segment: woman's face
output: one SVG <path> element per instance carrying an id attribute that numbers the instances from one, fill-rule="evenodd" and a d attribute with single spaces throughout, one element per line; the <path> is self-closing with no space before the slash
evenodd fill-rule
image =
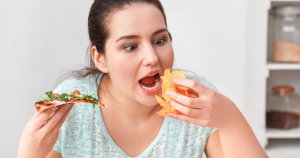
<path id="1" fill-rule="evenodd" d="M 147 106 L 151 106 L 158 105 L 154 95 L 161 95 L 161 80 L 159 76 L 163 75 L 164 70 L 173 66 L 174 54 L 170 39 L 162 13 L 156 6 L 147 4 L 136 4 L 122 10 L 114 12 L 113 15 L 110 19 L 108 26 L 110 33 L 105 46 L 105 61 L 113 90 L 127 99 L 135 101 Z"/>

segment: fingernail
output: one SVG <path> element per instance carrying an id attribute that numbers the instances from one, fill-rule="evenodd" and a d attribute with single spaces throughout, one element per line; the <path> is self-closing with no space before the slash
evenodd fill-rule
<path id="1" fill-rule="evenodd" d="M 67 104 L 66 106 L 65 104 L 65 109 L 68 109 L 71 105 L 72 104 Z"/>
<path id="2" fill-rule="evenodd" d="M 53 107 L 52 110 L 52 111 L 56 111 L 58 108 L 57 107 Z"/>
<path id="3" fill-rule="evenodd" d="M 177 82 L 177 80 L 178 79 L 174 78 L 173 77 L 172 82 Z"/>
<path id="4" fill-rule="evenodd" d="M 174 117 L 174 114 L 170 113 L 166 114 L 170 117 Z"/>
<path id="5" fill-rule="evenodd" d="M 174 93 L 170 90 L 169 89 L 167 93 L 169 96 L 173 94 Z"/>
<path id="6" fill-rule="evenodd" d="M 171 101 L 173 100 L 169 101 L 169 105 L 172 106 L 173 105 L 173 101 Z"/>

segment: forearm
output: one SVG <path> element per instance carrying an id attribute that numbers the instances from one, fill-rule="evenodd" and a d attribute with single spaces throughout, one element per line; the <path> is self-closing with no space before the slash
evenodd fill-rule
<path id="1" fill-rule="evenodd" d="M 268 157 L 263 149 L 259 143 L 250 126 L 242 114 L 237 110 L 238 116 L 235 116 L 235 118 L 228 126 L 217 129 L 219 130 L 219 135 L 221 144 L 223 151 L 225 157 L 232 158 L 254 158 L 252 157 L 263 158 Z"/>
<path id="2" fill-rule="evenodd" d="M 181 112 L 183 114 L 176 114 L 168 113 L 169 117 L 191 123 L 196 124 L 200 126 L 213 127 L 217 127 L 218 129 L 219 135 L 215 135 L 211 138 L 219 138 L 217 139 L 208 139 L 208 143 L 206 146 L 206 150 L 211 157 L 218 157 L 213 155 L 219 155 L 224 153 L 224 157 L 231 158 L 261 158 L 268 157 L 258 141 L 251 128 L 246 120 L 235 104 L 227 97 L 215 91 L 214 91 L 195 81 L 184 79 L 177 78 L 176 82 L 172 80 L 174 84 L 190 88 L 195 96 L 200 96 L 197 98 L 192 98 L 181 95 L 177 93 L 167 93 L 174 101 L 170 101 L 169 104 L 174 108 Z M 221 150 L 217 150 L 218 154 L 213 154 L 215 147 L 216 143 L 221 143 Z"/>

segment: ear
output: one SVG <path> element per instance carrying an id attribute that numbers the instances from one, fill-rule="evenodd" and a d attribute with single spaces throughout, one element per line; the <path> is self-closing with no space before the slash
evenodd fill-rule
<path id="1" fill-rule="evenodd" d="M 102 72 L 104 73 L 108 73 L 108 69 L 106 64 L 104 54 L 98 53 L 97 48 L 96 50 L 96 46 L 92 46 L 91 50 L 91 54 L 96 67 Z"/>

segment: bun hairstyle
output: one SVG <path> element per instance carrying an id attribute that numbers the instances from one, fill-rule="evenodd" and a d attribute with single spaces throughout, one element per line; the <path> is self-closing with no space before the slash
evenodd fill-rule
<path id="1" fill-rule="evenodd" d="M 91 46 L 95 46 L 98 52 L 98 53 L 105 54 L 105 44 L 109 35 L 109 30 L 108 25 L 110 17 L 114 14 L 115 11 L 121 10 L 131 5 L 138 4 L 148 4 L 156 6 L 161 12 L 164 18 L 165 23 L 167 27 L 166 17 L 163 6 L 161 4 L 160 0 L 95 0 L 90 9 L 88 20 L 88 31 L 90 42 L 89 46 L 86 53 L 86 65 L 81 68 L 77 70 L 73 70 L 69 71 L 64 75 L 60 77 L 57 83 L 59 83 L 67 78 L 71 78 L 82 79 L 88 77 L 96 77 L 96 81 L 101 71 L 95 66 L 93 59 L 91 55 Z M 172 39 L 170 32 L 169 34 L 171 41 Z"/>

